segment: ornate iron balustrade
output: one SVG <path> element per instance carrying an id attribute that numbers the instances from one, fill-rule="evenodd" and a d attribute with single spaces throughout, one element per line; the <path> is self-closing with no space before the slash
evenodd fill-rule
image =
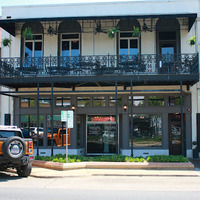
<path id="1" fill-rule="evenodd" d="M 133 55 L 129 56 L 123 55 L 108 55 L 82 56 L 64 57 L 52 56 L 46 57 L 24 58 L 0 58 L 0 77 L 27 77 L 34 76 L 38 77 L 59 76 L 87 76 L 110 75 L 145 75 L 166 74 L 170 75 L 177 74 L 198 74 L 198 54 L 189 54 L 163 55 L 150 54 L 146 55 Z"/>

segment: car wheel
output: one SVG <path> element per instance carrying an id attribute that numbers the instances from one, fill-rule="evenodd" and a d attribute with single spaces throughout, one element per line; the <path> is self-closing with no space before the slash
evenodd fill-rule
<path id="1" fill-rule="evenodd" d="M 26 151 L 26 145 L 22 138 L 15 136 L 14 136 L 7 138 L 7 140 L 3 143 L 2 148 L 2 152 L 4 157 L 14 163 L 18 163 L 20 162 L 22 157 L 25 155 Z"/>
<path id="2" fill-rule="evenodd" d="M 28 177 L 31 173 L 32 167 L 32 163 L 28 163 L 27 165 L 23 165 L 18 168 L 17 167 L 17 172 L 18 176 L 23 177 Z"/>

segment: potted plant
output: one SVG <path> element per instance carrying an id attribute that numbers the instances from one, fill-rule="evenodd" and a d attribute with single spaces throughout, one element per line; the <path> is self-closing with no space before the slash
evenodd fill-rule
<path id="1" fill-rule="evenodd" d="M 133 37 L 140 37 L 140 29 L 137 27 L 133 26 L 132 38 Z"/>
<path id="2" fill-rule="evenodd" d="M 114 38 L 116 33 L 119 32 L 119 27 L 114 27 L 116 28 L 111 28 L 109 32 L 108 33 L 108 37 L 109 39 L 113 39 Z"/>
<path id="3" fill-rule="evenodd" d="M 11 44 L 11 39 L 7 38 L 4 38 L 2 41 L 3 46 L 6 47 L 8 46 L 9 48 Z"/>
<path id="4" fill-rule="evenodd" d="M 25 28 L 26 29 L 22 32 L 24 33 L 22 34 L 24 39 L 28 40 L 32 40 L 33 38 L 32 32 L 30 27 L 29 27 Z"/>
<path id="5" fill-rule="evenodd" d="M 197 37 L 193 36 L 188 40 L 187 41 L 189 44 L 191 46 L 195 45 L 197 41 L 196 42 L 196 38 Z"/>

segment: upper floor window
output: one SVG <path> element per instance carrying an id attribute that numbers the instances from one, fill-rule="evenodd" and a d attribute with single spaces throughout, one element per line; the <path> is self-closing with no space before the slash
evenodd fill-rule
<path id="1" fill-rule="evenodd" d="M 56 97 L 56 107 L 69 107 L 71 105 L 70 98 L 71 97 Z"/>
<path id="2" fill-rule="evenodd" d="M 51 99 L 47 97 L 41 97 L 39 100 L 39 107 L 50 107 L 51 104 L 50 103 Z"/>
<path id="3" fill-rule="evenodd" d="M 33 98 L 21 98 L 21 107 L 35 107 L 35 99 Z"/>
<path id="4" fill-rule="evenodd" d="M 62 56 L 79 56 L 79 34 L 62 34 L 61 48 Z"/>
<path id="5" fill-rule="evenodd" d="M 42 57 L 42 36 L 41 34 L 39 35 L 33 35 L 33 39 L 31 40 L 25 40 L 25 47 L 24 56 L 28 58 L 35 57 Z"/>
<path id="6" fill-rule="evenodd" d="M 139 38 L 133 38 L 132 36 L 132 32 L 121 32 L 120 35 L 120 55 L 137 55 L 139 51 L 139 46 L 138 44 Z"/>

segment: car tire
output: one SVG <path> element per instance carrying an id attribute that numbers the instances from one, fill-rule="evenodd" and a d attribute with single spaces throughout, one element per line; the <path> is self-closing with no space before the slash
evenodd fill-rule
<path id="1" fill-rule="evenodd" d="M 26 151 L 26 145 L 22 138 L 15 136 L 14 136 L 7 138 L 7 140 L 3 143 L 2 148 L 2 152 L 4 157 L 14 163 L 18 163 L 20 162 L 22 157 L 25 155 Z"/>
<path id="2" fill-rule="evenodd" d="M 18 168 L 17 167 L 17 172 L 18 176 L 23 177 L 27 177 L 31 174 L 32 168 L 32 163 L 28 163 L 27 165 L 23 165 Z"/>

